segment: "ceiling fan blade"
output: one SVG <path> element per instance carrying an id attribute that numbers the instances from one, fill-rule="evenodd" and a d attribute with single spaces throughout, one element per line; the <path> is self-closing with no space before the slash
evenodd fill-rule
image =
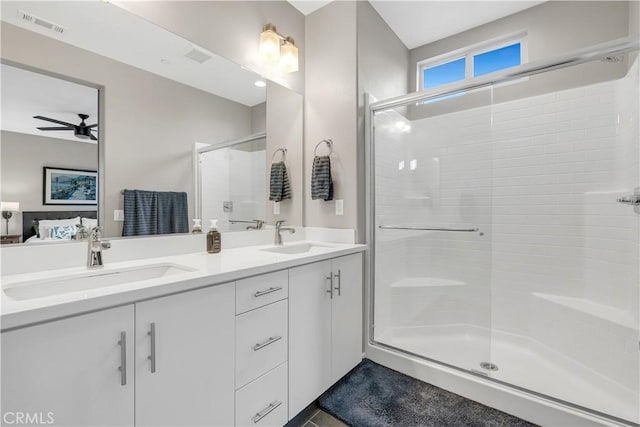
<path id="1" fill-rule="evenodd" d="M 98 123 L 95 123 L 95 124 L 87 126 L 87 128 L 93 128 L 98 126 Z"/>
<path id="2" fill-rule="evenodd" d="M 70 130 L 74 130 L 74 128 L 66 127 L 38 127 L 37 129 L 44 131 L 53 131 L 64 130 L 68 131 Z"/>
<path id="3" fill-rule="evenodd" d="M 71 128 L 75 128 L 76 125 L 58 120 L 42 116 L 35 116 L 32 118 L 34 118 L 55 123 L 71 127 Z"/>
<path id="4" fill-rule="evenodd" d="M 98 139 L 98 138 L 91 134 L 90 137 L 91 140 L 93 140 L 97 141 Z"/>

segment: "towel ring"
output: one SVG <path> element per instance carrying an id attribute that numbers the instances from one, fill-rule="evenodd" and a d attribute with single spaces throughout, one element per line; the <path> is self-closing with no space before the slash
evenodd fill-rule
<path id="1" fill-rule="evenodd" d="M 314 149 L 314 156 L 317 156 L 317 150 L 320 145 L 324 143 L 328 146 L 330 151 L 328 155 L 330 156 L 333 152 L 333 143 L 331 139 L 324 139 L 317 144 Z"/>
<path id="2" fill-rule="evenodd" d="M 286 160 L 286 155 L 287 149 L 285 148 L 278 148 L 274 153 L 272 157 L 272 164 L 274 160 L 274 159 L 278 153 L 278 152 L 282 152 L 282 162 L 285 162 Z"/>

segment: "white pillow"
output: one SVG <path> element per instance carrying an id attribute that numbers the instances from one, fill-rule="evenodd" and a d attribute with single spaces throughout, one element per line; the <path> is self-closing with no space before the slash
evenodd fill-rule
<path id="1" fill-rule="evenodd" d="M 93 218 L 89 218 L 83 217 L 81 218 L 82 224 L 83 226 L 89 230 L 93 229 L 94 227 L 98 226 L 98 220 Z"/>
<path id="2" fill-rule="evenodd" d="M 49 238 L 50 236 L 49 234 L 51 229 L 56 226 L 60 226 L 71 225 L 76 226 L 81 223 L 80 216 L 68 219 L 56 220 L 38 220 L 38 226 L 39 234 L 41 239 Z"/>

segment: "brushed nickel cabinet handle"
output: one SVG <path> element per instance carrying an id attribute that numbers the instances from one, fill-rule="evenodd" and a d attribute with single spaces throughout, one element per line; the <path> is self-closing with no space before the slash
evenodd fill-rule
<path id="1" fill-rule="evenodd" d="M 121 385 L 124 386 L 126 385 L 127 375 L 127 362 L 126 358 L 127 354 L 126 349 L 126 332 L 123 330 L 120 334 L 120 339 L 118 342 L 120 349 L 121 364 L 119 368 L 118 368 L 121 374 Z"/>
<path id="2" fill-rule="evenodd" d="M 273 336 L 261 343 L 258 343 L 253 346 L 253 350 L 255 351 L 259 350 L 276 342 L 282 339 L 282 336 Z"/>
<path id="3" fill-rule="evenodd" d="M 282 402 L 278 400 L 276 400 L 268 405 L 267 407 L 260 411 L 255 414 L 255 415 L 252 419 L 253 423 L 257 423 L 266 416 L 277 408 L 282 404 Z"/>
<path id="4" fill-rule="evenodd" d="M 269 289 L 261 291 L 258 291 L 254 293 L 254 297 L 259 297 L 265 295 L 282 290 L 284 288 L 280 287 L 270 287 Z"/>
<path id="5" fill-rule="evenodd" d="M 334 275 L 338 280 L 338 286 L 335 288 L 338 292 L 338 296 L 341 296 L 341 271 L 342 270 L 338 269 L 338 273 Z"/>
<path id="6" fill-rule="evenodd" d="M 330 273 L 326 278 L 329 282 L 329 289 L 325 291 L 328 293 L 330 293 L 330 298 L 333 299 L 334 292 L 333 291 L 333 273 Z"/>
<path id="7" fill-rule="evenodd" d="M 150 337 L 150 355 L 147 357 L 150 361 L 150 369 L 151 373 L 156 373 L 156 327 L 155 323 L 151 323 L 149 332 L 147 333 Z"/>

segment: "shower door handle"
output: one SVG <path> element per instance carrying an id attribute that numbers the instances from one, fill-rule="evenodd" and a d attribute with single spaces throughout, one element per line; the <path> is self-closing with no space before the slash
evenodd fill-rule
<path id="1" fill-rule="evenodd" d="M 398 230 L 424 231 L 431 231 L 454 232 L 478 232 L 480 228 L 451 228 L 447 227 L 411 226 L 387 225 L 379 225 L 378 227 L 379 229 Z"/>
<path id="2" fill-rule="evenodd" d="M 636 187 L 634 190 L 633 194 L 616 199 L 618 203 L 620 203 L 635 206 L 639 206 L 640 204 L 640 187 Z"/>

